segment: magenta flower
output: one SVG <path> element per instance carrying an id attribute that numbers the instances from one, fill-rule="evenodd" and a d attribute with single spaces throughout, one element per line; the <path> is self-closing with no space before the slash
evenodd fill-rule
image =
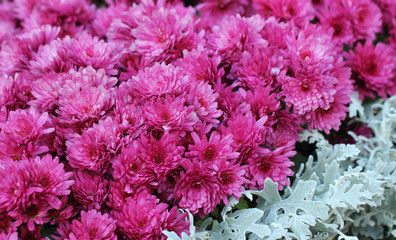
<path id="1" fill-rule="evenodd" d="M 394 55 L 394 50 L 388 46 L 382 43 L 379 43 L 375 46 L 371 44 L 367 43 L 363 45 L 359 43 L 356 47 L 354 52 L 350 52 L 346 55 L 347 63 L 352 69 L 355 74 L 356 83 L 361 97 L 367 96 L 368 97 L 375 98 L 375 93 L 378 93 L 381 97 L 386 98 L 388 93 L 391 95 L 395 93 L 394 75 L 394 71 L 396 67 L 396 61 Z"/>
<path id="2" fill-rule="evenodd" d="M 192 159 L 193 161 L 196 160 L 203 163 L 215 163 L 221 160 L 229 160 L 238 159 L 239 153 L 234 151 L 233 146 L 232 148 L 233 142 L 232 136 L 231 134 L 224 136 L 221 135 L 217 132 L 212 132 L 210 136 L 209 141 L 205 135 L 201 138 L 194 132 L 192 132 L 191 135 L 194 140 L 194 145 L 189 145 L 189 152 L 186 152 L 186 156 Z"/>
<path id="3" fill-rule="evenodd" d="M 193 131 L 193 126 L 199 119 L 194 111 L 194 106 L 184 107 L 185 99 L 181 97 L 176 98 L 172 98 L 160 99 L 156 101 L 146 103 L 144 109 L 144 113 L 147 123 L 147 125 L 151 127 L 156 130 L 161 130 L 170 131 L 174 130 L 185 131 Z"/>
<path id="4" fill-rule="evenodd" d="M 176 135 L 166 132 L 162 135 L 161 139 L 157 140 L 154 137 L 150 136 L 147 138 L 143 136 L 137 141 L 139 145 L 138 149 L 138 153 L 141 159 L 141 160 L 145 162 L 147 168 L 151 169 L 155 174 L 157 183 L 163 182 L 166 178 L 167 174 L 178 167 L 182 159 L 182 156 L 184 152 L 184 148 L 182 146 L 178 146 L 178 141 Z"/>
<path id="5" fill-rule="evenodd" d="M 103 239 L 116 240 L 117 237 L 114 232 L 116 229 L 116 221 L 106 213 L 104 214 L 95 210 L 91 210 L 86 212 L 81 210 L 81 220 L 79 221 L 75 219 L 72 222 L 70 226 L 70 232 L 67 239 L 69 240 L 92 239 Z"/>
<path id="6" fill-rule="evenodd" d="M 293 175 L 293 171 L 289 168 L 295 164 L 289 159 L 297 153 L 291 149 L 295 148 L 294 147 L 294 141 L 290 141 L 281 146 L 276 147 L 273 151 L 263 148 L 259 148 L 257 151 L 257 155 L 249 159 L 249 164 L 247 168 L 247 173 L 248 179 L 251 179 L 251 183 L 248 184 L 249 188 L 253 190 L 256 186 L 259 190 L 264 188 L 264 182 L 266 178 L 270 178 L 273 181 L 278 183 L 278 189 L 281 190 L 283 189 L 283 185 L 289 185 L 290 183 L 288 177 Z"/>
<path id="7" fill-rule="evenodd" d="M 99 175 L 93 172 L 81 171 L 75 171 L 74 176 L 75 183 L 72 187 L 73 197 L 82 205 L 85 210 L 89 210 L 94 209 L 100 210 L 103 204 L 107 197 L 108 193 L 108 181 L 104 179 Z"/>
<path id="8" fill-rule="evenodd" d="M 237 15 L 235 16 L 227 16 L 222 19 L 212 28 L 212 32 L 208 38 L 208 44 L 211 49 L 218 52 L 221 56 L 223 61 L 229 63 L 233 61 L 237 62 L 241 56 L 243 51 L 252 49 L 253 45 L 256 45 L 265 47 L 267 43 L 261 36 L 259 33 L 262 29 L 264 25 L 264 21 L 261 17 L 257 15 L 247 18 Z"/>
<path id="9" fill-rule="evenodd" d="M 70 58 L 73 64 L 81 67 L 85 67 L 90 66 L 97 70 L 102 68 L 105 69 L 108 74 L 112 75 L 116 75 L 117 71 L 114 66 L 118 57 L 117 55 L 114 55 L 114 48 L 109 44 L 104 41 L 87 34 L 83 34 L 71 40 L 71 53 Z"/>
<path id="10" fill-rule="evenodd" d="M 211 167 L 211 163 L 201 164 L 196 161 L 192 163 L 186 162 L 182 165 L 186 169 L 186 173 L 182 174 L 180 179 L 176 185 L 175 191 L 174 195 L 179 207 L 183 209 L 188 209 L 193 214 L 198 214 L 202 219 L 207 214 L 214 210 L 221 200 L 219 194 L 221 185 L 215 175 L 215 171 Z"/>

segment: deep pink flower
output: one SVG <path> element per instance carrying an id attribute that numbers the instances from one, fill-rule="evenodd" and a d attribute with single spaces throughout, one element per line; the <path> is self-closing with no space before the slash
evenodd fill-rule
<path id="1" fill-rule="evenodd" d="M 192 80 L 210 82 L 208 83 L 213 84 L 224 75 L 224 69 L 222 68 L 219 69 L 219 65 L 221 62 L 221 57 L 215 53 L 213 56 L 209 56 L 206 49 L 194 49 L 189 52 L 185 50 L 183 53 L 183 59 L 179 59 L 179 60 L 175 62 L 175 65 L 179 66 L 183 69 L 185 74 Z"/>
<path id="2" fill-rule="evenodd" d="M 288 21 L 292 20 L 299 25 L 303 25 L 313 19 L 313 12 L 314 10 L 310 0 L 253 0 L 253 7 L 258 10 L 259 13 L 267 17 L 270 16 L 274 16 L 280 20 L 284 21 Z"/>
<path id="3" fill-rule="evenodd" d="M 85 210 L 89 210 L 94 209 L 100 210 L 103 204 L 107 197 L 108 193 L 108 181 L 104 179 L 99 175 L 94 172 L 80 171 L 75 171 L 73 179 L 75 180 L 75 184 L 72 186 L 72 190 L 74 198 L 82 205 Z"/>
<path id="4" fill-rule="evenodd" d="M 85 67 L 90 66 L 97 70 L 101 69 L 101 68 L 105 69 L 108 74 L 113 75 L 117 75 L 117 69 L 114 68 L 118 56 L 114 54 L 114 48 L 103 40 L 99 40 L 97 37 L 93 37 L 88 34 L 83 34 L 71 40 L 71 53 L 70 58 L 72 63 L 76 65 L 81 67 Z"/>
<path id="5" fill-rule="evenodd" d="M 244 50 L 247 51 L 252 49 L 254 45 L 264 47 L 268 44 L 261 36 L 259 33 L 262 29 L 264 25 L 264 20 L 260 16 L 256 15 L 248 18 L 242 17 L 238 14 L 235 16 L 227 16 L 220 20 L 212 29 L 211 33 L 208 37 L 208 44 L 211 50 L 216 51 L 221 55 L 223 61 L 227 63 L 233 61 L 237 62 L 240 58 Z"/>
<path id="6" fill-rule="evenodd" d="M 106 213 L 104 214 L 95 210 L 91 210 L 86 212 L 81 210 L 81 220 L 74 219 L 70 227 L 70 231 L 69 236 L 65 239 L 71 240 L 94 239 L 103 239 L 116 240 L 117 238 L 114 232 L 116 229 L 116 221 Z"/>
<path id="7" fill-rule="evenodd" d="M 144 71 L 139 71 L 138 75 L 129 80 L 127 84 L 130 89 L 132 96 L 136 97 L 138 101 L 151 99 L 162 98 L 168 96 L 178 96 L 183 94 L 186 88 L 188 78 L 183 74 L 183 70 L 170 64 L 168 65 L 156 63 L 154 66 L 144 69 Z"/>
<path id="8" fill-rule="evenodd" d="M 195 10 L 191 7 L 188 8 L 175 5 L 172 7 L 159 7 L 145 15 L 141 16 L 137 27 L 131 30 L 135 40 L 132 44 L 130 50 L 144 56 L 146 62 L 151 63 L 150 65 L 156 62 L 164 62 L 169 63 L 181 57 L 184 49 L 191 50 L 199 46 L 203 46 L 203 38 L 204 32 L 196 33 L 194 28 L 196 19 Z"/>
<path id="9" fill-rule="evenodd" d="M 257 185 L 258 189 L 264 189 L 264 182 L 266 178 L 270 178 L 273 181 L 278 183 L 278 189 L 281 190 L 283 189 L 283 185 L 289 185 L 290 183 L 288 177 L 293 175 L 293 171 L 289 168 L 295 164 L 289 159 L 297 153 L 291 149 L 295 148 L 294 147 L 294 141 L 286 142 L 283 146 L 279 146 L 272 150 L 261 148 L 258 149 L 256 155 L 248 160 L 248 164 L 247 177 L 253 181 L 247 185 L 251 188 L 249 189 L 254 189 Z"/>
<path id="10" fill-rule="evenodd" d="M 268 48 L 260 48 L 255 50 L 251 53 L 247 51 L 243 52 L 240 60 L 236 63 L 231 66 L 231 73 L 226 77 L 231 78 L 236 78 L 237 81 L 241 83 L 241 86 L 253 89 L 259 86 L 265 86 L 272 85 L 277 79 L 279 75 L 284 75 L 284 68 L 283 57 L 278 52 Z"/>
<path id="11" fill-rule="evenodd" d="M 218 105 L 217 101 L 216 101 L 219 95 L 212 88 L 208 83 L 200 81 L 202 82 L 193 82 L 189 85 L 187 89 L 188 95 L 186 96 L 188 100 L 187 101 L 189 104 L 195 107 L 195 111 L 200 120 L 210 123 L 216 124 L 219 123 L 218 117 L 219 118 L 222 116 L 223 112 L 218 109 Z"/>
<path id="12" fill-rule="evenodd" d="M 18 232 L 16 232 L 8 233 L 8 234 L 4 232 L 0 232 L 0 239 L 9 240 L 18 240 Z"/>
<path id="13" fill-rule="evenodd" d="M 157 99 L 159 100 L 152 102 L 146 103 L 144 109 L 144 113 L 147 123 L 147 125 L 157 130 L 162 130 L 169 131 L 167 130 L 192 131 L 193 129 L 193 125 L 199 120 L 195 112 L 193 106 L 185 107 L 185 99 L 181 97 L 176 98 Z"/>
<path id="14" fill-rule="evenodd" d="M 193 160 L 197 160 L 202 163 L 215 162 L 222 160 L 233 160 L 238 158 L 239 153 L 234 151 L 233 146 L 232 148 L 233 142 L 232 136 L 231 134 L 224 136 L 220 135 L 219 133 L 215 131 L 211 133 L 209 140 L 207 138 L 205 134 L 201 139 L 195 132 L 190 133 L 194 141 L 194 145 L 189 145 L 189 152 L 186 152 L 186 156 Z"/>
<path id="15" fill-rule="evenodd" d="M 120 17 L 120 13 L 122 13 L 126 10 L 127 10 L 128 5 L 122 2 L 105 1 L 110 5 L 108 7 L 104 8 L 98 8 L 96 11 L 95 18 L 92 23 L 92 28 L 95 35 L 101 38 L 105 37 L 105 36 L 108 31 L 113 20 L 118 18 Z"/>
<path id="16" fill-rule="evenodd" d="M 117 221 L 117 226 L 120 231 L 125 234 L 128 238 L 133 239 L 151 240 L 162 239 L 162 230 L 167 230 L 161 228 L 161 215 L 167 211 L 168 205 L 164 203 L 159 203 L 159 200 L 154 196 L 144 191 L 142 191 L 134 198 L 131 197 L 127 198 L 125 203 L 119 211 L 113 211 L 113 216 Z"/>
<path id="17" fill-rule="evenodd" d="M 359 43 L 356 47 L 354 52 L 350 51 L 348 55 L 346 55 L 347 60 L 347 64 L 351 67 L 355 74 L 354 77 L 361 97 L 367 96 L 368 97 L 375 98 L 375 93 L 384 98 L 389 94 L 393 95 L 395 92 L 395 85 L 393 81 L 394 73 L 396 66 L 396 60 L 394 56 L 394 50 L 388 46 L 382 43 L 378 43 L 375 47 L 373 44 L 367 43 L 363 45 Z"/>
<path id="18" fill-rule="evenodd" d="M 153 169 L 147 167 L 147 164 L 140 158 L 139 153 L 139 149 L 137 142 L 132 142 L 128 147 L 122 150 L 118 156 L 118 160 L 112 166 L 114 170 L 113 175 L 114 179 L 126 179 L 127 181 L 125 188 L 127 189 L 131 189 L 136 186 L 153 185 L 158 185 L 155 181 L 155 174 Z"/>
<path id="19" fill-rule="evenodd" d="M 11 77 L 4 74 L 2 75 L 0 75 L 0 106 L 4 106 L 9 108 L 13 106 L 16 100 L 15 98 L 16 96 L 16 86 L 14 86 L 14 78 Z M 1 130 L 1 126 L 0 128 Z"/>
<path id="20" fill-rule="evenodd" d="M 346 4 L 350 14 L 350 17 L 354 34 L 357 39 L 364 39 L 370 42 L 376 38 L 375 34 L 381 31 L 382 27 L 382 16 L 380 8 L 373 1 L 369 0 L 364 0 L 346 1 L 343 2 Z"/>
<path id="21" fill-rule="evenodd" d="M 219 194 L 221 185 L 215 175 L 215 171 L 209 166 L 213 165 L 209 163 L 205 164 L 201 164 L 196 161 L 192 163 L 187 163 L 182 166 L 186 169 L 186 173 L 182 174 L 180 179 L 176 185 L 174 196 L 180 208 L 187 209 L 193 214 L 198 214 L 202 219 L 207 214 L 213 211 L 217 205 L 221 200 Z"/>
<path id="22" fill-rule="evenodd" d="M 173 208 L 169 211 L 164 211 L 161 215 L 160 224 L 161 222 L 161 229 L 164 230 L 177 233 L 180 238 L 183 232 L 189 234 L 189 226 L 190 224 L 188 220 L 186 219 L 188 216 L 187 212 L 181 213 L 181 215 L 178 211 L 177 207 L 171 207 Z M 167 237 L 163 235 L 161 235 L 159 239 L 163 240 L 167 239 Z"/>
<path id="23" fill-rule="evenodd" d="M 221 160 L 214 164 L 213 167 L 216 173 L 216 176 L 220 184 L 219 192 L 219 196 L 222 201 L 228 206 L 228 197 L 232 195 L 237 199 L 241 198 L 242 192 L 246 189 L 242 186 L 249 182 L 244 176 L 246 172 L 246 168 L 238 165 L 233 161 L 230 162 L 225 160 Z"/>
<path id="24" fill-rule="evenodd" d="M 276 93 L 270 91 L 272 90 L 270 86 L 265 87 L 257 87 L 252 91 L 246 91 L 246 97 L 245 101 L 249 104 L 252 112 L 256 119 L 259 119 L 263 117 L 268 116 L 268 121 L 267 119 L 266 125 L 273 125 L 275 120 L 274 117 L 275 113 L 281 108 L 281 103 L 276 97 Z"/>
<path id="25" fill-rule="evenodd" d="M 210 29 L 217 21 L 225 16 L 234 15 L 239 14 L 243 16 L 247 10 L 248 4 L 249 6 L 249 1 L 245 0 L 240 1 L 234 0 L 222 0 L 218 1 L 212 0 L 202 0 L 196 7 L 200 14 L 200 21 L 198 24 L 201 28 L 206 29 Z"/>
<path id="26" fill-rule="evenodd" d="M 180 164 L 184 150 L 183 146 L 178 146 L 178 141 L 176 135 L 165 132 L 161 137 L 161 139 L 157 140 L 154 137 L 150 136 L 147 138 L 142 135 L 138 141 L 139 146 L 138 153 L 142 161 L 146 162 L 146 168 L 150 169 L 155 172 L 157 182 L 163 182 L 166 178 L 167 174 L 171 171 L 177 168 Z"/>
<path id="27" fill-rule="evenodd" d="M 12 9 L 14 4 L 8 1 L 4 1 L 0 3 L 0 44 L 4 41 L 10 39 L 11 39 L 13 34 L 16 29 L 16 20 L 13 13 Z"/>

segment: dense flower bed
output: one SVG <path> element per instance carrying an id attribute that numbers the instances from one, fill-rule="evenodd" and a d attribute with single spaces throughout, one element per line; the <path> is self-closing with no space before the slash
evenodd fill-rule
<path id="1" fill-rule="evenodd" d="M 228 205 L 229 197 L 240 198 L 245 190 L 262 190 L 267 178 L 277 183 L 278 191 L 288 186 L 294 173 L 291 168 L 295 164 L 290 158 L 296 154 L 295 145 L 304 129 L 321 131 L 326 134 L 339 130 L 342 122 L 347 116 L 350 95 L 357 90 L 361 99 L 385 98 L 396 93 L 395 56 L 396 2 L 389 0 L 322 0 L 265 0 L 221 1 L 203 0 L 193 7 L 178 1 L 152 0 L 133 1 L 117 0 L 94 4 L 87 0 L 16 0 L 0 2 L 0 239 L 38 239 L 50 236 L 57 239 L 165 239 L 164 230 L 178 234 L 191 231 L 187 212 L 177 211 L 182 208 L 203 219 L 220 205 Z M 371 134 L 361 127 L 355 133 Z"/>

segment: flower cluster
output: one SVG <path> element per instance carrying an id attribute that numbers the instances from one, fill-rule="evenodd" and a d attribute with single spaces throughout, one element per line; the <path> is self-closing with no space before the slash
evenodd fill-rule
<path id="1" fill-rule="evenodd" d="M 203 217 L 213 211 L 219 204 L 228 204 L 228 196 L 239 198 L 245 189 L 263 189 L 266 177 L 277 183 L 279 191 L 290 184 L 295 144 L 303 127 L 323 131 L 338 130 L 346 115 L 352 91 L 358 89 L 361 97 L 387 96 L 396 93 L 394 45 L 396 37 L 390 37 L 386 43 L 374 44 L 375 35 L 385 27 L 393 34 L 396 29 L 396 4 L 385 0 L 321 0 L 252 0 L 201 0 L 196 7 L 186 7 L 183 2 L 168 0 L 106 0 L 106 7 L 99 7 L 87 0 L 13 0 L 0 2 L 0 236 L 14 240 L 19 233 L 23 239 L 40 239 L 42 226 L 55 225 L 57 229 L 52 237 L 61 239 L 166 239 L 161 231 L 188 232 L 187 212 L 179 212 L 180 208 Z"/>

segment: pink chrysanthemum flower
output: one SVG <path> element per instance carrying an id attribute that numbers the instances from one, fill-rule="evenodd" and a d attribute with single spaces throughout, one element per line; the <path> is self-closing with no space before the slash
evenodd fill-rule
<path id="1" fill-rule="evenodd" d="M 228 205 L 228 197 L 232 195 L 237 199 L 241 198 L 242 193 L 245 189 L 243 186 L 244 184 L 249 182 L 244 176 L 246 172 L 244 167 L 238 165 L 233 162 L 230 162 L 225 160 L 221 160 L 212 166 L 216 172 L 216 176 L 220 184 L 219 195 L 220 199 L 224 202 L 224 204 Z"/>
<path id="2" fill-rule="evenodd" d="M 160 200 L 164 202 L 173 202 L 174 200 L 174 193 L 176 184 L 180 181 L 181 172 L 183 172 L 182 166 L 168 173 L 164 182 L 159 183 L 156 190 L 158 192 Z"/>
<path id="3" fill-rule="evenodd" d="M 132 43 L 131 50 L 139 54 L 143 55 L 148 63 L 163 62 L 169 63 L 178 58 L 182 57 L 182 53 L 184 49 L 191 50 L 199 46 L 203 46 L 203 37 L 204 33 L 202 30 L 199 34 L 195 33 L 194 28 L 196 19 L 195 10 L 191 7 L 187 8 L 176 5 L 172 7 L 160 7 L 146 15 L 141 16 L 138 26 L 131 31 L 136 40 Z"/>
<path id="4" fill-rule="evenodd" d="M 50 133 L 55 130 L 52 128 L 48 128 L 46 129 L 42 126 L 47 122 L 48 118 L 48 113 L 39 114 L 33 107 L 28 111 L 19 109 L 10 112 L 6 123 L 0 125 L 0 129 L 2 129 L 0 137 L 2 141 L 8 142 L 12 141 L 17 143 L 21 145 L 26 145 L 30 143 L 38 140 L 42 135 Z"/>
<path id="5" fill-rule="evenodd" d="M 92 29 L 95 34 L 95 36 L 97 36 L 101 38 L 105 37 L 105 36 L 109 29 L 111 24 L 114 19 L 119 18 L 120 13 L 122 13 L 127 10 L 128 5 L 122 2 L 121 2 L 105 1 L 110 5 L 106 8 L 98 8 L 96 11 L 95 18 L 92 23 Z"/>
<path id="6" fill-rule="evenodd" d="M 9 108 L 13 106 L 16 100 L 15 98 L 16 96 L 16 88 L 14 85 L 14 78 L 11 77 L 4 74 L 5 75 L 0 75 L 0 106 Z M 0 128 L 1 130 L 1 126 Z"/>
<path id="7" fill-rule="evenodd" d="M 187 76 L 192 80 L 210 82 L 208 83 L 213 84 L 224 75 L 224 69 L 222 68 L 219 69 L 219 65 L 221 62 L 221 57 L 216 54 L 212 56 L 209 56 L 207 51 L 203 49 L 197 50 L 199 49 L 194 49 L 189 52 L 185 50 L 183 53 L 183 59 L 179 59 L 179 60 L 175 62 L 175 65 L 180 66 L 184 71 Z"/>
<path id="8" fill-rule="evenodd" d="M 198 214 L 202 219 L 207 214 L 211 212 L 215 209 L 216 205 L 220 203 L 219 191 L 221 186 L 218 180 L 215 176 L 214 170 L 210 166 L 213 164 L 201 164 L 196 161 L 192 162 L 194 163 L 186 162 L 182 165 L 186 169 L 186 173 L 182 174 L 181 178 L 175 188 L 175 198 L 180 208 L 187 209 L 193 214 Z"/>
<path id="9" fill-rule="evenodd" d="M 270 178 L 273 181 L 278 183 L 278 189 L 281 190 L 283 189 L 283 185 L 289 185 L 290 183 L 287 176 L 293 176 L 293 171 L 289 168 L 295 164 L 289 159 L 297 153 L 291 149 L 295 148 L 294 147 L 294 141 L 291 141 L 282 146 L 279 146 L 272 151 L 268 149 L 262 148 L 257 149 L 257 155 L 253 157 L 248 160 L 247 174 L 248 178 L 252 181 L 249 185 L 250 189 L 254 189 L 257 185 L 258 189 L 264 189 L 264 182 L 266 178 Z"/>
<path id="10" fill-rule="evenodd" d="M 14 33 L 16 29 L 16 20 L 12 11 L 13 4 L 12 3 L 7 1 L 4 1 L 0 3 L 0 44 L 4 41 L 10 39 Z"/>
<path id="11" fill-rule="evenodd" d="M 218 109 L 218 102 L 217 104 L 218 93 L 215 92 L 208 83 L 200 81 L 202 82 L 192 82 L 188 87 L 187 102 L 191 105 L 195 107 L 195 112 L 199 118 L 201 120 L 206 122 L 215 124 L 219 123 L 218 118 L 222 116 L 223 112 Z"/>
<path id="12" fill-rule="evenodd" d="M 45 73 L 53 72 L 58 73 L 63 72 L 67 72 L 74 67 L 70 60 L 70 47 L 71 41 L 69 37 L 62 39 L 57 39 L 44 46 L 40 47 L 37 53 L 33 59 L 29 62 L 30 72 L 33 76 L 37 77 L 41 77 Z"/>
<path id="13" fill-rule="evenodd" d="M 231 66 L 231 73 L 226 77 L 231 78 L 236 78 L 241 84 L 241 86 L 253 89 L 259 86 L 265 86 L 272 85 L 279 75 L 283 75 L 284 70 L 283 57 L 277 52 L 267 48 L 259 48 L 251 53 L 247 51 L 243 52 L 240 60 L 236 63 Z"/>
<path id="14" fill-rule="evenodd" d="M 161 139 L 157 140 L 154 137 L 150 136 L 147 138 L 143 136 L 138 140 L 139 147 L 138 149 L 141 160 L 145 162 L 147 168 L 151 169 L 155 173 L 157 183 L 165 181 L 167 174 L 178 167 L 182 159 L 182 156 L 184 152 L 184 148 L 182 146 L 178 146 L 177 136 L 165 132 Z"/>
<path id="15" fill-rule="evenodd" d="M 112 166 L 114 170 L 113 175 L 115 179 L 127 179 L 126 187 L 125 185 L 126 190 L 131 189 L 135 186 L 154 185 L 158 185 L 155 181 L 155 172 L 150 168 L 148 168 L 146 163 L 140 158 L 139 153 L 139 147 L 137 142 L 132 142 L 128 147 L 122 150 L 118 156 L 118 160 Z"/>
<path id="16" fill-rule="evenodd" d="M 247 18 L 237 15 L 235 16 L 227 16 L 218 22 L 218 24 L 213 27 L 211 33 L 208 37 L 208 44 L 211 50 L 218 52 L 221 56 L 223 61 L 227 63 L 233 61 L 238 62 L 243 52 L 251 50 L 253 45 L 257 45 L 263 47 L 267 46 L 267 42 L 263 39 L 259 33 L 262 29 L 264 25 L 264 21 L 261 17 L 257 15 Z"/>
<path id="17" fill-rule="evenodd" d="M 189 222 L 186 218 L 188 217 L 187 212 L 181 213 L 181 215 L 178 211 L 177 207 L 173 207 L 170 211 L 164 211 L 161 215 L 160 224 L 161 222 L 161 229 L 177 233 L 180 238 L 183 232 L 189 234 Z M 163 235 L 161 235 L 159 239 L 163 240 L 167 239 L 167 237 Z"/>
<path id="18" fill-rule="evenodd" d="M 146 61 L 142 56 L 136 53 L 129 52 L 127 53 L 122 53 L 120 58 L 118 62 L 118 67 L 121 68 L 120 71 L 119 81 L 127 81 L 138 74 L 139 71 L 143 70 L 147 66 Z"/>
<path id="19" fill-rule="evenodd" d="M 212 25 L 216 23 L 220 19 L 225 16 L 234 15 L 239 14 L 243 16 L 247 10 L 248 4 L 249 6 L 249 1 L 245 0 L 240 1 L 234 0 L 222 0 L 218 1 L 210 0 L 202 0 L 196 7 L 200 14 L 200 21 L 198 24 L 201 28 L 206 29 L 210 29 Z"/>
<path id="20" fill-rule="evenodd" d="M 54 27 L 47 25 L 41 27 L 22 34 L 17 35 L 16 37 L 9 41 L 4 42 L 1 46 L 0 57 L 0 72 L 2 72 L 10 75 L 19 71 L 29 68 L 29 61 L 33 59 L 38 51 L 40 46 L 48 44 L 53 40 L 57 38 L 60 30 L 58 27 Z"/>
<path id="21" fill-rule="evenodd" d="M 118 229 L 130 239 L 139 239 L 146 240 L 157 239 L 161 240 L 167 238 L 162 235 L 162 231 L 167 229 L 162 227 L 161 219 L 163 214 L 167 214 L 168 205 L 164 203 L 159 203 L 159 200 L 155 196 L 151 195 L 144 191 L 142 191 L 134 198 L 127 198 L 125 203 L 119 211 L 113 211 L 113 215 L 117 222 Z M 176 228 L 169 223 L 168 225 L 173 229 Z M 184 225 L 186 223 L 180 222 Z M 168 226 L 165 223 L 164 226 Z"/>
<path id="22" fill-rule="evenodd" d="M 350 71 L 346 71 L 346 77 L 341 76 L 337 76 L 340 81 L 336 87 L 336 93 L 334 96 L 334 101 L 331 103 L 329 108 L 325 110 L 323 109 L 319 109 L 313 112 L 308 113 L 303 117 L 308 123 L 308 127 L 311 131 L 314 128 L 325 131 L 325 133 L 329 134 L 331 129 L 338 130 L 342 120 L 346 118 L 348 110 L 347 103 L 348 105 L 351 101 L 350 95 L 353 93 L 353 89 L 352 82 L 349 78 Z"/>
<path id="23" fill-rule="evenodd" d="M 394 94 L 395 84 L 393 81 L 394 73 L 396 66 L 396 60 L 394 54 L 394 50 L 388 46 L 382 43 L 378 43 L 375 47 L 373 44 L 367 43 L 363 45 L 359 43 L 356 47 L 354 52 L 350 51 L 348 55 L 346 55 L 347 63 L 352 69 L 355 75 L 354 76 L 359 93 L 362 98 L 366 96 L 368 97 L 375 98 L 375 93 L 384 98 L 386 98 L 387 94 Z"/>
<path id="24" fill-rule="evenodd" d="M 265 23 L 263 28 L 260 32 L 260 34 L 264 39 L 268 41 L 268 46 L 273 47 L 277 49 L 286 49 L 287 45 L 286 44 L 286 40 L 285 36 L 289 35 L 292 32 L 297 31 L 297 27 L 292 21 L 286 22 L 281 21 L 272 16 L 272 17 L 265 19 L 264 24 Z M 253 55 L 256 52 L 252 51 Z"/>
<path id="25" fill-rule="evenodd" d="M 158 98 L 162 98 L 168 96 L 177 96 L 182 95 L 185 91 L 188 80 L 181 69 L 172 65 L 168 65 L 156 63 L 155 65 L 149 68 L 145 68 L 144 71 L 139 71 L 138 75 L 134 77 L 127 83 L 132 95 L 139 101 L 142 100 L 146 100 Z"/>
<path id="26" fill-rule="evenodd" d="M 75 183 L 72 187 L 73 196 L 83 207 L 83 209 L 88 210 L 95 209 L 100 210 L 103 204 L 107 197 L 108 193 L 108 181 L 104 179 L 99 175 L 93 172 L 82 171 L 78 171 L 74 173 L 74 177 Z"/>
<path id="27" fill-rule="evenodd" d="M 127 198 L 132 198 L 136 199 L 136 196 L 138 196 L 140 192 L 145 191 L 151 194 L 153 191 L 151 188 L 145 185 L 139 185 L 139 184 L 132 186 L 128 185 L 128 180 L 125 178 L 121 178 L 110 182 L 109 193 L 108 198 L 110 199 L 107 203 L 108 206 L 114 210 L 120 210 L 125 203 Z"/>
<path id="28" fill-rule="evenodd" d="M 16 232 L 8 233 L 8 234 L 4 232 L 0 232 L 0 239 L 9 240 L 18 240 L 18 232 Z"/>
<path id="29" fill-rule="evenodd" d="M 382 16 L 380 8 L 373 1 L 369 0 L 356 0 L 352 1 L 344 1 L 347 6 L 348 10 L 350 13 L 350 17 L 354 34 L 357 39 L 364 39 L 370 42 L 376 38 L 375 34 L 381 31 L 382 27 Z"/>
<path id="30" fill-rule="evenodd" d="M 70 226 L 70 232 L 67 239 L 71 240 L 88 239 L 101 239 L 116 240 L 117 238 L 114 232 L 116 229 L 116 221 L 106 213 L 104 214 L 95 210 L 91 210 L 86 212 L 81 210 L 81 220 L 79 221 L 75 219 L 72 222 Z"/>
<path id="31" fill-rule="evenodd" d="M 252 91 L 246 92 L 246 101 L 250 106 L 251 111 L 256 118 L 259 119 L 263 117 L 268 116 L 268 121 L 267 119 L 266 125 L 273 125 L 275 120 L 274 117 L 275 113 L 281 108 L 281 104 L 279 100 L 276 99 L 276 93 L 270 91 L 272 90 L 270 86 L 265 87 L 257 87 Z"/>
<path id="32" fill-rule="evenodd" d="M 223 124 L 220 129 L 223 134 L 232 134 L 234 142 L 233 146 L 236 151 L 240 152 L 239 162 L 244 162 L 255 152 L 259 145 L 264 142 L 264 138 L 267 128 L 263 126 L 266 122 L 268 117 L 267 116 L 263 117 L 258 120 L 254 117 L 250 111 L 246 115 L 241 114 L 235 115 L 228 119 L 226 128 Z"/>
<path id="33" fill-rule="evenodd" d="M 77 134 L 72 135 L 66 143 L 67 149 L 66 153 L 67 155 L 67 159 L 72 167 L 79 169 L 83 169 L 97 172 L 98 173 L 104 173 L 110 165 L 110 158 L 119 151 L 122 146 L 119 141 L 121 141 L 117 127 L 117 126 L 110 117 L 109 117 L 101 121 L 90 128 L 86 129 L 81 135 Z"/>
<path id="34" fill-rule="evenodd" d="M 301 117 L 294 113 L 290 113 L 290 111 L 286 110 L 280 110 L 275 113 L 272 118 L 272 124 L 270 130 L 267 134 L 265 138 L 266 142 L 273 143 L 279 142 L 279 139 L 287 139 L 287 141 L 293 141 L 297 142 L 300 138 L 299 133 L 304 130 L 300 125 L 301 121 Z"/>
<path id="35" fill-rule="evenodd" d="M 191 135 L 194 140 L 194 145 L 189 145 L 189 152 L 186 152 L 186 156 L 193 160 L 197 160 L 203 163 L 210 163 L 216 162 L 220 160 L 229 160 L 238 159 L 239 153 L 234 151 L 232 146 L 233 142 L 232 136 L 231 134 L 224 136 L 221 135 L 217 132 L 212 132 L 210 136 L 209 141 L 205 135 L 201 138 L 194 132 L 192 132 Z"/>
<path id="36" fill-rule="evenodd" d="M 111 89 L 107 89 L 102 85 L 95 87 L 84 84 L 84 82 L 75 82 L 72 80 L 67 80 L 62 90 L 62 94 L 59 99 L 59 108 L 56 112 L 59 116 L 59 121 L 67 126 L 73 127 L 77 129 L 90 126 L 113 108 L 114 101 L 113 97 L 115 92 Z"/>
<path id="37" fill-rule="evenodd" d="M 97 70 L 102 68 L 106 70 L 107 74 L 114 75 L 118 73 L 114 66 L 118 57 L 117 55 L 114 55 L 114 48 L 103 40 L 99 40 L 97 37 L 93 37 L 88 34 L 82 34 L 77 37 L 71 40 L 71 53 L 70 58 L 72 63 L 76 65 L 81 67 L 85 67 L 90 66 Z"/>
<path id="38" fill-rule="evenodd" d="M 342 1 L 331 1 L 321 8 L 320 13 L 318 16 L 321 26 L 325 29 L 331 30 L 332 40 L 339 45 L 341 45 L 344 43 L 351 46 L 356 39 L 353 33 L 352 27 L 352 23 L 350 21 L 350 15 L 346 8 L 343 6 Z"/>
<path id="39" fill-rule="evenodd" d="M 267 17 L 270 16 L 274 16 L 280 20 L 284 21 L 288 21 L 293 20 L 297 25 L 302 25 L 309 21 L 313 19 L 313 14 L 314 10 L 310 0 L 253 0 L 253 7 L 258 10 L 259 13 Z"/>
<path id="40" fill-rule="evenodd" d="M 157 130 L 163 130 L 167 131 L 169 130 L 192 131 L 195 123 L 199 121 L 198 117 L 194 111 L 194 106 L 185 107 L 185 99 L 181 97 L 176 98 L 157 99 L 159 100 L 152 102 L 146 103 L 144 109 L 144 113 L 147 123 L 147 125 Z"/>
<path id="41" fill-rule="evenodd" d="M 69 178 L 72 176 L 72 172 L 65 172 L 63 163 L 59 163 L 58 157 L 53 158 L 48 154 L 41 158 L 37 157 L 33 158 L 28 161 L 22 161 L 21 164 L 22 164 L 21 168 L 26 171 L 27 171 L 30 178 L 31 184 L 35 189 L 37 199 L 43 200 L 49 204 L 53 208 L 58 210 L 61 206 L 61 201 L 58 197 L 70 194 L 70 188 L 75 182 Z"/>

